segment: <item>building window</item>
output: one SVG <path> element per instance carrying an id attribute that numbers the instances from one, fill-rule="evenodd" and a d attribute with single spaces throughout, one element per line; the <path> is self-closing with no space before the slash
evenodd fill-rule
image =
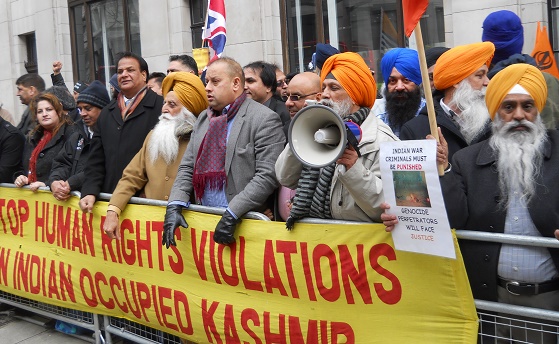
<path id="1" fill-rule="evenodd" d="M 35 33 L 27 34 L 22 36 L 25 42 L 27 55 L 26 56 L 27 60 L 24 63 L 27 73 L 38 73 L 37 53 Z"/>
<path id="2" fill-rule="evenodd" d="M 202 33 L 205 22 L 206 17 L 206 13 L 208 6 L 208 0 L 190 0 L 191 27 L 192 37 L 192 44 L 193 48 L 201 48 L 203 43 L 202 40 Z"/>
<path id="3" fill-rule="evenodd" d="M 287 21 L 285 37 L 287 37 L 287 63 L 291 72 L 308 70 L 308 66 L 319 42 L 331 44 L 342 52 L 351 51 L 359 53 L 372 70 L 376 71 L 375 75 L 378 81 L 383 79 L 379 68 L 381 58 L 388 49 L 410 45 L 403 32 L 402 11 L 400 0 L 363 1 L 359 0 L 286 0 L 283 10 Z M 443 0 L 433 0 L 421 20 L 422 30 L 425 48 L 435 46 L 444 45 L 444 21 Z"/>
<path id="4" fill-rule="evenodd" d="M 137 54 L 141 54 L 141 50 L 138 5 L 138 0 L 109 0 L 99 1 L 69 0 L 71 27 L 74 74 L 74 79 L 87 81 L 98 80 L 106 83 L 116 71 L 116 63 L 119 53 L 126 51 L 131 51 Z"/>

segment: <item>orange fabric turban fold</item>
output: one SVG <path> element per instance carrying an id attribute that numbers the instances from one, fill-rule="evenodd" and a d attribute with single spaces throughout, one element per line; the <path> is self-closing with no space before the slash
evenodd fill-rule
<path id="1" fill-rule="evenodd" d="M 372 107 L 375 101 L 377 92 L 375 79 L 374 79 L 370 70 L 363 59 L 359 54 L 352 52 L 347 52 L 333 55 L 326 60 L 321 71 L 321 84 L 330 72 L 342 86 L 356 104 L 363 107 Z"/>
<path id="2" fill-rule="evenodd" d="M 495 51 L 495 47 L 493 43 L 489 42 L 484 42 L 458 46 L 453 48 L 442 54 L 437 61 L 433 74 L 435 88 L 438 90 L 444 90 L 449 88 L 465 79 L 484 65 L 489 66 Z"/>
<path id="3" fill-rule="evenodd" d="M 166 96 L 169 91 L 174 91 L 183 106 L 184 106 L 196 116 L 197 116 L 208 107 L 208 102 L 205 88 L 200 78 L 189 72 L 173 72 L 165 77 L 162 83 L 162 90 L 163 96 Z"/>
<path id="4" fill-rule="evenodd" d="M 491 119 L 495 118 L 496 113 L 504 99 L 511 89 L 517 84 L 521 86 L 530 94 L 534 101 L 536 107 L 541 112 L 545 105 L 548 92 L 546 81 L 541 71 L 535 67 L 531 65 L 521 63 L 511 65 L 498 72 L 491 80 L 487 88 L 485 100 Z"/>

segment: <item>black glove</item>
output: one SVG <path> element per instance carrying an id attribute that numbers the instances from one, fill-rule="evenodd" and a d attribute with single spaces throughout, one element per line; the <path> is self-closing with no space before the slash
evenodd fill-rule
<path id="1" fill-rule="evenodd" d="M 236 241 L 233 235 L 236 228 L 237 223 L 239 223 L 241 219 L 235 219 L 227 209 L 223 214 L 215 229 L 213 240 L 217 243 L 227 245 Z"/>
<path id="2" fill-rule="evenodd" d="M 162 245 L 165 245 L 168 250 L 170 245 L 176 246 L 175 235 L 175 230 L 180 226 L 188 229 L 188 225 L 183 215 L 182 214 L 183 206 L 178 204 L 174 204 L 170 205 L 167 205 L 165 216 L 164 225 L 164 229 L 162 239 Z"/>

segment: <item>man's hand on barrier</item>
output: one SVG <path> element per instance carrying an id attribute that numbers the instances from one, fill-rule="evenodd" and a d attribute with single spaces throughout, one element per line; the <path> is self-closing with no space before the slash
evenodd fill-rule
<path id="1" fill-rule="evenodd" d="M 114 211 L 113 210 L 109 210 L 108 209 L 106 218 L 103 227 L 104 232 L 112 239 L 116 238 L 116 240 L 121 240 L 119 228 L 119 218 L 118 214 Z"/>
<path id="2" fill-rule="evenodd" d="M 558 239 L 559 241 L 559 229 L 558 229 L 556 230 L 555 230 L 554 234 L 556 239 Z"/>
<path id="3" fill-rule="evenodd" d="M 385 202 L 381 203 L 380 208 L 384 210 L 384 211 L 381 215 L 381 221 L 382 219 L 384 225 L 386 226 L 385 231 L 390 232 L 394 230 L 394 227 L 398 222 L 396 215 L 386 213 L 386 209 L 390 209 L 390 205 L 388 203 Z"/>
<path id="4" fill-rule="evenodd" d="M 164 222 L 164 230 L 162 238 L 162 245 L 165 245 L 168 250 L 170 245 L 176 246 L 175 235 L 175 230 L 180 226 L 188 229 L 188 225 L 183 215 L 182 214 L 183 206 L 178 204 L 174 204 L 170 205 L 167 205 Z"/>
<path id="5" fill-rule="evenodd" d="M 67 181 L 59 180 L 57 181 L 53 181 L 51 184 L 50 188 L 54 198 L 60 201 L 66 201 L 71 196 L 70 193 L 71 189 Z"/>
<path id="6" fill-rule="evenodd" d="M 236 241 L 233 235 L 235 231 L 237 223 L 241 220 L 234 218 L 232 214 L 227 210 L 223 214 L 221 218 L 216 227 L 214 234 L 214 242 L 221 244 L 228 245 Z"/>
<path id="7" fill-rule="evenodd" d="M 80 198 L 79 205 L 80 207 L 83 212 L 89 213 L 92 211 L 96 198 L 94 195 L 86 195 L 86 196 L 81 199 Z"/>

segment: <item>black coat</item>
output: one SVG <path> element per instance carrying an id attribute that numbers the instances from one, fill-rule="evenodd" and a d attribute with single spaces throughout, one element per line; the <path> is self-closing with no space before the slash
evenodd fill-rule
<path id="1" fill-rule="evenodd" d="M 454 155 L 451 172 L 440 178 L 445 204 L 451 227 L 461 229 L 500 233 L 504 232 L 506 212 L 499 209 L 500 195 L 498 184 L 498 175 L 494 167 L 496 160 L 494 151 L 489 147 L 489 139 L 464 149 Z M 559 193 L 554 190 L 559 182 L 559 132 L 555 130 L 548 131 L 549 139 L 544 148 L 545 156 L 540 175 L 537 180 L 536 194 L 528 204 L 531 219 L 542 236 L 553 238 L 555 229 L 559 228 Z M 460 240 L 460 245 L 473 294 L 476 299 L 497 301 L 497 270 L 501 244 L 480 241 Z M 549 249 L 555 266 L 559 269 L 559 249 Z"/>
<path id="2" fill-rule="evenodd" d="M 449 160 L 451 160 L 452 156 L 459 150 L 468 146 L 468 144 L 459 129 L 443 110 L 440 104 L 440 100 L 444 97 L 439 95 L 434 98 L 434 107 L 436 115 L 437 126 L 441 127 L 441 132 L 448 144 Z M 421 140 L 431 133 L 426 105 L 421 111 L 419 115 L 405 123 L 401 128 L 399 138 L 402 140 Z M 473 140 L 470 144 L 480 142 L 490 137 L 491 133 L 490 124 L 485 129 L 478 137 Z"/>
<path id="3" fill-rule="evenodd" d="M 288 135 L 288 131 L 291 119 L 289 112 L 284 102 L 275 98 L 276 97 L 272 97 L 271 99 L 270 97 L 270 103 L 268 107 L 279 115 L 282 122 L 283 129 L 286 139 Z"/>
<path id="4" fill-rule="evenodd" d="M 36 165 L 36 172 L 37 180 L 47 184 L 54 159 L 63 147 L 68 138 L 73 134 L 76 129 L 76 126 L 72 124 L 70 125 L 64 124 L 45 146 L 42 151 L 38 155 Z M 14 175 L 14 180 L 20 175 L 28 176 L 29 168 L 29 160 L 34 149 L 36 147 L 43 135 L 42 131 L 37 131 L 27 140 L 23 157 L 23 170 Z"/>
<path id="5" fill-rule="evenodd" d="M 112 193 L 121 177 L 124 169 L 142 146 L 146 136 L 156 124 L 161 113 L 163 102 L 163 98 L 149 89 L 132 114 L 130 114 L 124 122 L 116 99 L 112 100 L 102 111 L 96 123 L 96 130 L 91 141 L 91 151 L 86 165 L 85 176 L 86 181 L 83 185 L 81 191 L 82 196 L 91 195 L 98 196 L 99 192 Z"/>
<path id="6" fill-rule="evenodd" d="M 72 191 L 80 190 L 83 184 L 85 177 L 85 166 L 91 150 L 89 133 L 87 133 L 82 121 L 80 120 L 75 124 L 78 130 L 70 136 L 59 153 L 55 158 L 52 165 L 50 177 L 47 185 L 50 186 L 55 181 L 62 180 L 68 182 Z"/>
<path id="7" fill-rule="evenodd" d="M 9 122 L 0 117 L 0 183 L 11 183 L 15 180 L 13 178 L 14 173 L 22 170 L 22 159 L 25 141 L 25 138 L 21 132 Z"/>

